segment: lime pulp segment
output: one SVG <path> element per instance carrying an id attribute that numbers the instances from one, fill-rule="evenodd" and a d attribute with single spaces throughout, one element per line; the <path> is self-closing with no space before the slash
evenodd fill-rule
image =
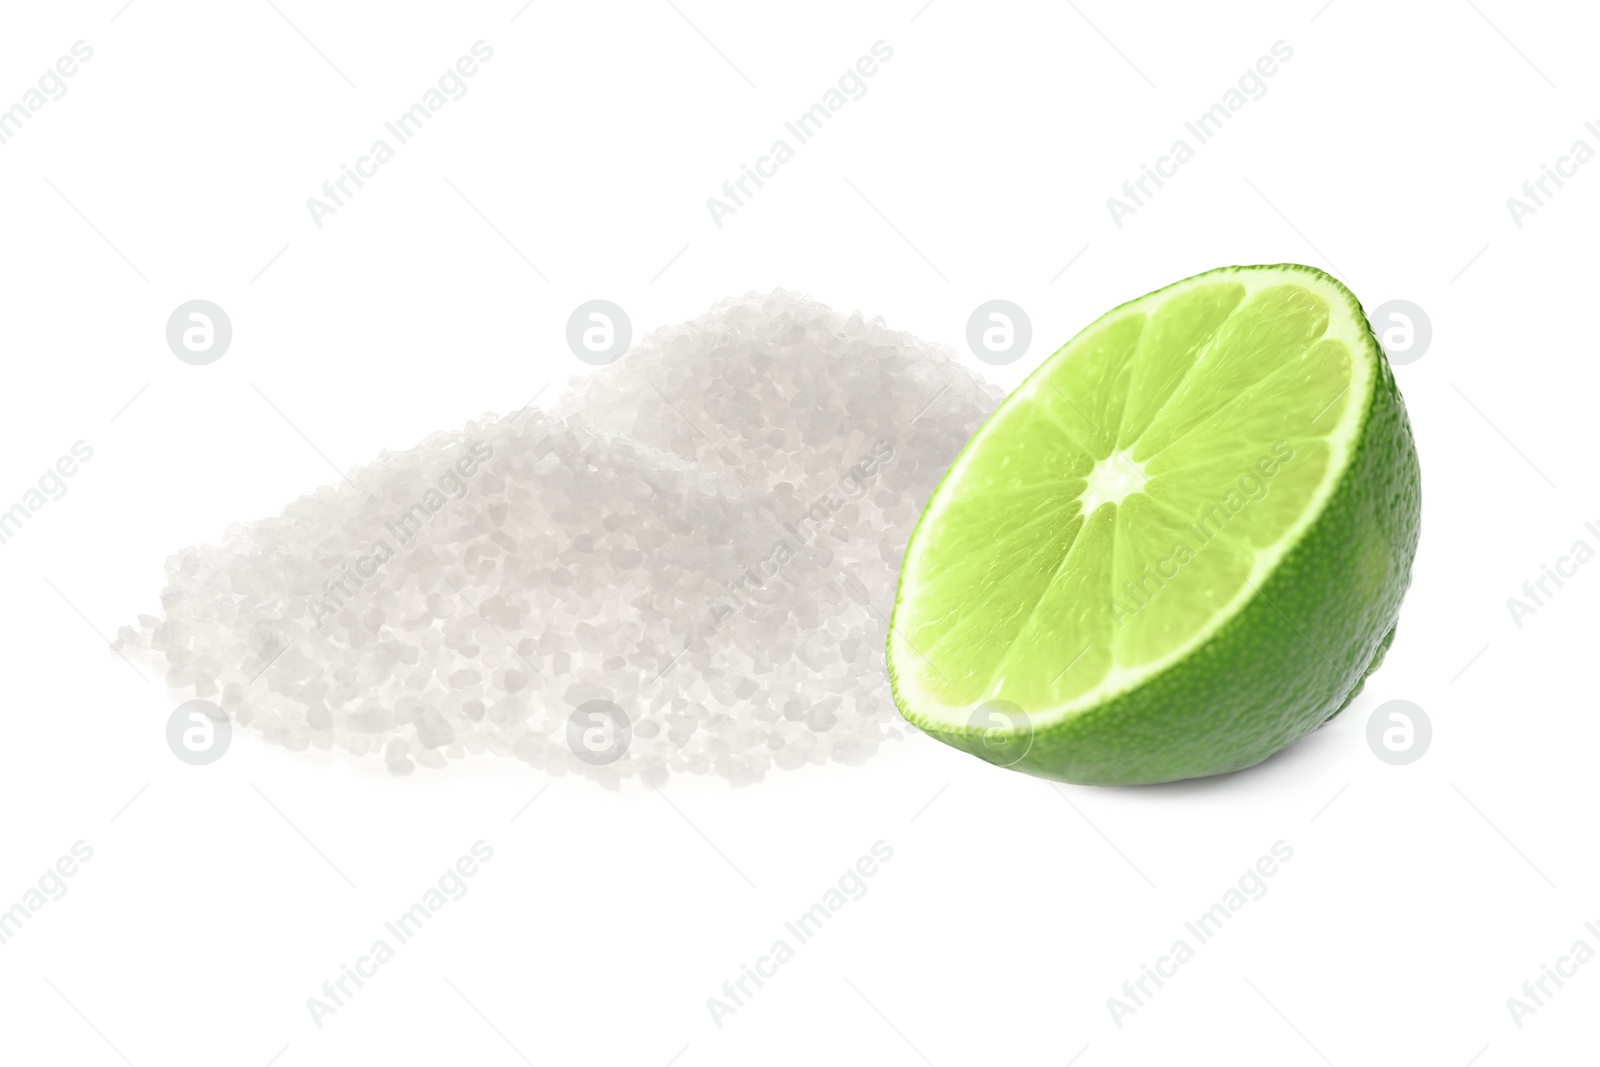
<path id="1" fill-rule="evenodd" d="M 1181 282 L 1112 311 L 1048 359 L 979 430 L 936 490 L 908 547 L 888 644 L 900 707 L 915 725 L 959 732 L 980 705 L 1003 700 L 1026 713 L 1032 728 L 1043 728 L 1141 684 L 1200 645 L 1247 602 L 1324 506 L 1348 463 L 1374 381 L 1367 324 L 1353 298 L 1332 279 L 1307 267 L 1224 269 Z"/>

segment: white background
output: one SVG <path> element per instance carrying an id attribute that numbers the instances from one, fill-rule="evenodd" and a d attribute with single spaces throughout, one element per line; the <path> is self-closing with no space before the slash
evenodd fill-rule
<path id="1" fill-rule="evenodd" d="M 1155 1064 L 1571 1063 L 1591 1057 L 1600 963 L 1586 965 L 1518 1028 L 1505 1002 L 1600 920 L 1600 867 L 1593 854 L 1596 564 L 1517 627 L 1505 602 L 1600 520 L 1592 473 L 1596 371 L 1592 321 L 1600 162 L 1585 167 L 1519 229 L 1505 201 L 1600 119 L 1594 16 L 1577 5 L 1357 0 L 1219 4 L 733 3 L 720 0 L 314 4 L 301 0 L 98 0 L 0 11 L 0 106 L 9 106 L 80 39 L 95 55 L 0 151 L 0 300 L 6 361 L 0 505 L 10 506 L 80 438 L 95 456 L 0 554 L 8 660 L 0 908 L 15 902 L 79 839 L 95 855 L 0 953 L 0 1061 L 79 1064 L 608 1063 Z M 1000 296 L 1028 309 L 1037 340 L 1022 361 L 989 374 L 1007 387 L 1107 307 L 1222 263 L 1303 261 L 1334 271 L 1371 307 L 1399 297 L 1427 309 L 1433 345 L 1398 374 L 1419 442 L 1426 506 L 1413 583 L 1387 663 L 1343 717 L 1260 767 L 1217 780 L 1141 789 L 1054 788 L 915 737 L 862 766 L 777 774 L 748 790 L 687 778 L 618 795 L 491 761 L 403 779 L 238 738 L 221 763 L 194 769 L 172 758 L 162 733 L 176 696 L 105 649 L 116 627 L 156 608 L 163 559 L 432 430 L 513 407 L 581 366 L 562 343 L 567 314 L 594 296 L 625 306 L 639 332 L 692 317 L 725 296 L 782 285 L 957 347 L 976 304 Z M 319 1029 L 305 1003 L 480 838 L 495 850 L 469 890 Z M 719 1029 L 705 1003 L 879 839 L 895 850 L 869 888 Z M 304 205 L 480 38 L 495 58 L 320 230 Z M 1279 839 L 1295 851 L 1256 900 L 1120 1028 L 1106 1004 Z M 720 229 L 704 204 L 881 39 L 895 54 L 831 123 Z M 1105 203 L 1281 39 L 1294 56 L 1147 206 L 1115 227 Z M 207 368 L 179 363 L 164 344 L 167 315 L 191 298 L 215 300 L 232 316 L 233 348 Z M 1410 767 L 1380 763 L 1363 737 L 1374 707 L 1411 699 L 1432 717 L 1433 746 Z"/>

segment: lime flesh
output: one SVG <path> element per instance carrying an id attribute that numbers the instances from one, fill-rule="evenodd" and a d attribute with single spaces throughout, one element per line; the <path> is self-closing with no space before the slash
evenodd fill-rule
<path id="1" fill-rule="evenodd" d="M 887 646 L 895 700 L 907 721 L 940 739 L 999 764 L 1066 781 L 1112 783 L 1156 782 L 1218 773 L 1254 764 L 1319 725 L 1345 705 L 1388 646 L 1419 534 L 1418 464 L 1402 401 L 1358 303 L 1338 281 L 1310 267 L 1228 267 L 1191 278 L 1114 309 L 1049 358 L 982 425 L 935 490 L 907 547 Z"/>

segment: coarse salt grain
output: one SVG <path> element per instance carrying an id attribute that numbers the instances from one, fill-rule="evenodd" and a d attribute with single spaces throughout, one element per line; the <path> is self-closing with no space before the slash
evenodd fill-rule
<path id="1" fill-rule="evenodd" d="M 486 417 L 390 454 L 288 505 L 280 516 L 230 527 L 222 545 L 187 548 L 168 560 L 162 618 L 143 615 L 115 643 L 162 660 L 169 685 L 216 699 L 233 720 L 288 748 L 342 749 L 404 775 L 483 753 L 514 757 L 553 774 L 578 773 L 612 786 L 631 776 L 659 785 L 672 773 L 716 774 L 736 784 L 759 780 L 769 769 L 864 760 L 901 732 L 881 656 L 901 555 L 922 507 L 942 473 L 1000 397 L 942 348 L 781 290 L 725 301 L 695 321 L 655 331 L 616 363 L 575 381 L 552 409 Z M 621 710 L 626 738 L 612 730 L 608 763 L 581 758 L 569 721 L 590 700 Z"/>

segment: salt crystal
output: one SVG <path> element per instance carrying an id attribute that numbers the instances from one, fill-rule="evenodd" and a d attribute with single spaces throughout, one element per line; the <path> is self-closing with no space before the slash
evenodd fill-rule
<path id="1" fill-rule="evenodd" d="M 714 773 L 738 785 L 809 764 L 858 763 L 901 735 L 882 663 L 886 621 L 906 540 L 940 476 L 1000 397 L 944 349 L 779 289 L 723 302 L 695 321 L 655 331 L 615 363 L 578 378 L 552 407 L 482 418 L 390 454 L 288 505 L 279 516 L 229 527 L 222 544 L 184 549 L 168 560 L 162 614 L 121 629 L 113 647 L 154 657 L 173 687 L 219 698 L 235 721 L 292 750 L 333 746 L 402 774 L 486 755 L 516 758 L 553 775 L 580 773 L 612 789 L 628 777 L 660 786 L 673 773 Z M 618 709 L 627 728 L 573 748 L 568 720 L 587 701 Z"/>

